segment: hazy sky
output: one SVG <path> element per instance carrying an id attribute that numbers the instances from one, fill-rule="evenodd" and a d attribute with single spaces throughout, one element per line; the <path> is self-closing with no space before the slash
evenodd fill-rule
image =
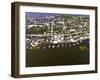
<path id="1" fill-rule="evenodd" d="M 51 16 L 59 15 L 61 14 L 51 13 L 42 13 L 30 12 L 26 12 L 26 17 L 29 18 L 38 18 L 42 17 Z M 72 15 L 76 16 L 74 15 L 81 16 L 87 16 L 89 15 L 85 15 L 79 14 L 81 15 L 77 14 L 65 14 L 68 15 Z"/>
<path id="2" fill-rule="evenodd" d="M 31 18 L 37 18 L 49 16 L 54 16 L 58 14 L 48 13 L 36 13 L 30 12 L 26 12 L 26 17 Z"/>

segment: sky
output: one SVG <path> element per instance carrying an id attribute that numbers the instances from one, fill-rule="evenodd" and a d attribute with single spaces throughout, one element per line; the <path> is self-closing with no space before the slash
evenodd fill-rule
<path id="1" fill-rule="evenodd" d="M 39 13 L 33 12 L 26 12 L 26 17 L 29 18 L 40 18 L 48 16 L 53 16 L 58 15 L 60 14 L 54 13 L 41 13 L 37 12 Z M 68 15 L 72 15 L 76 16 L 74 15 L 81 16 L 86 16 L 88 15 L 84 15 L 80 14 L 81 15 L 77 14 L 65 14 Z"/>
<path id="2" fill-rule="evenodd" d="M 30 12 L 26 12 L 26 17 L 31 18 L 37 18 L 49 16 L 54 16 L 58 14 L 48 13 L 38 13 Z"/>

